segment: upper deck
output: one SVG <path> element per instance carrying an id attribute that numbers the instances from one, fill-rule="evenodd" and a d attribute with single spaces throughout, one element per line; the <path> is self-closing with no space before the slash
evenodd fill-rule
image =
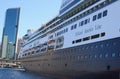
<path id="1" fill-rule="evenodd" d="M 42 27 L 35 32 L 33 36 L 29 37 L 32 39 L 29 39 L 25 46 L 23 50 L 23 51 L 27 52 L 24 55 L 26 56 L 28 51 L 28 55 L 29 54 L 28 50 L 33 54 L 31 51 L 33 51 L 37 52 L 37 48 L 40 48 L 41 53 L 42 52 L 45 50 L 49 50 L 53 49 L 53 44 L 55 50 L 59 50 L 60 48 L 59 46 L 61 45 L 62 46 L 61 49 L 72 47 L 80 45 L 87 44 L 93 42 L 104 40 L 112 38 L 118 37 L 118 33 L 114 33 L 114 32 L 118 32 L 118 29 L 116 29 L 113 31 L 113 28 L 115 28 L 115 26 L 116 25 L 116 28 L 118 28 L 118 24 L 117 26 L 116 23 L 116 21 L 120 21 L 118 20 L 120 19 L 116 20 L 116 18 L 119 18 L 118 16 L 113 20 L 113 18 L 114 16 L 120 14 L 113 8 L 120 7 L 116 4 L 119 4 L 117 0 L 102 0 L 97 2 L 93 2 L 96 0 L 92 0 L 94 1 L 90 3 L 88 2 L 90 7 L 86 8 L 87 7 L 84 7 L 85 9 L 77 13 L 68 19 L 61 21 L 61 17 L 58 17 L 56 20 L 55 18 L 50 21 L 43 27 Z M 110 32 L 110 27 L 109 29 L 105 26 L 109 26 L 114 25 L 114 27 L 112 27 L 111 26 L 112 30 Z M 111 18 L 112 16 L 112 20 L 110 20 Z M 80 8 L 80 6 L 77 7 Z M 110 22 L 113 21 L 115 21 L 114 22 Z M 101 26 L 100 27 L 100 28 L 97 27 Z M 48 39 L 51 38 L 53 39 Z M 86 6 L 88 6 L 87 4 Z M 111 23 L 113 24 L 109 24 Z M 116 15 L 113 15 L 114 14 Z M 60 23 L 57 23 L 58 22 Z M 118 23 L 120 22 L 117 22 Z"/>
<path id="2" fill-rule="evenodd" d="M 82 18 L 87 15 L 95 11 L 95 10 L 104 6 L 108 4 L 106 3 L 112 2 L 108 0 L 100 0 L 102 1 L 98 0 L 84 0 L 84 1 L 73 8 L 69 11 L 63 15 L 61 16 L 59 15 L 48 22 L 42 27 L 40 27 L 37 31 L 33 33 L 28 40 L 29 41 L 25 44 L 27 44 L 34 41 L 35 40 L 39 38 L 39 39 L 47 36 L 47 35 L 57 31 L 58 30 L 59 30 L 67 25 L 68 25 L 81 18 Z M 77 4 L 76 2 L 75 6 Z"/>
<path id="3" fill-rule="evenodd" d="M 63 0 L 62 3 L 60 11 L 60 15 L 61 15 L 65 13 L 66 13 L 66 11 L 70 10 L 72 8 L 77 4 L 79 3 L 79 4 L 85 0 Z"/>

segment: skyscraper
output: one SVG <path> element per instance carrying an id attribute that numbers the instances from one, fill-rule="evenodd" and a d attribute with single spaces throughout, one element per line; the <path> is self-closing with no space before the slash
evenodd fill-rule
<path id="1" fill-rule="evenodd" d="M 0 56 L 1 54 L 1 41 L 0 43 Z"/>
<path id="2" fill-rule="evenodd" d="M 15 52 L 17 51 L 16 48 L 17 44 L 16 46 L 17 42 L 17 40 L 18 26 L 19 20 L 20 8 L 10 8 L 12 9 L 8 9 L 6 12 L 6 16 L 5 23 L 3 30 L 2 43 L 2 51 L 1 58 L 14 59 Z"/>

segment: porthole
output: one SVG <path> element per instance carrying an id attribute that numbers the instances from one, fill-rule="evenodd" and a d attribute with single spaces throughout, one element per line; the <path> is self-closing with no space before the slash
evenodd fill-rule
<path id="1" fill-rule="evenodd" d="M 112 53 L 112 57 L 115 57 L 117 55 L 114 53 Z"/>
<path id="2" fill-rule="evenodd" d="M 120 54 L 119 52 L 119 56 L 120 58 Z"/>
<path id="3" fill-rule="evenodd" d="M 113 44 L 114 45 L 116 45 L 115 41 Z"/>
<path id="4" fill-rule="evenodd" d="M 92 54 L 91 56 L 90 54 L 90 58 L 93 58 Z"/>
<path id="5" fill-rule="evenodd" d="M 40 64 L 37 65 L 40 66 Z"/>
<path id="6" fill-rule="evenodd" d="M 77 56 L 78 61 L 80 58 L 80 56 Z"/>
<path id="7" fill-rule="evenodd" d="M 95 58 L 97 58 L 97 55 L 94 55 Z"/>
<path id="8" fill-rule="evenodd" d="M 83 57 L 85 56 L 81 56 L 81 59 L 85 58 Z"/>
<path id="9" fill-rule="evenodd" d="M 89 49 L 89 47 L 86 47 L 86 49 Z"/>
<path id="10" fill-rule="evenodd" d="M 101 58 L 104 56 L 101 54 L 98 56 Z"/>
<path id="11" fill-rule="evenodd" d="M 101 48 L 103 48 L 103 45 L 101 45 Z"/>
<path id="12" fill-rule="evenodd" d="M 105 54 L 105 58 L 108 58 L 108 54 Z"/>
<path id="13" fill-rule="evenodd" d="M 67 67 L 67 63 L 66 62 L 65 67 Z"/>
<path id="14" fill-rule="evenodd" d="M 86 55 L 85 58 L 86 59 L 89 57 Z"/>
<path id="15" fill-rule="evenodd" d="M 106 44 L 107 48 L 109 45 L 110 44 Z"/>
<path id="16" fill-rule="evenodd" d="M 92 49 L 95 47 L 91 46 L 91 50 Z"/>
<path id="17" fill-rule="evenodd" d="M 84 47 L 82 47 L 82 50 L 84 50 Z"/>
<path id="18" fill-rule="evenodd" d="M 74 42 L 76 41 L 72 41 L 72 44 L 76 43 Z"/>
<path id="19" fill-rule="evenodd" d="M 97 44 L 95 47 L 98 48 Z"/>

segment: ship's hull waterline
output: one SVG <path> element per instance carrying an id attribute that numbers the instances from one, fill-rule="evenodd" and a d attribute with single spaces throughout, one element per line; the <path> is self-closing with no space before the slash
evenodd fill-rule
<path id="1" fill-rule="evenodd" d="M 60 75 L 75 76 L 75 75 L 79 76 L 83 74 L 102 72 L 109 71 L 113 71 L 120 72 L 120 38 L 114 38 L 116 39 L 105 40 L 107 41 L 102 41 L 94 43 L 83 45 L 61 50 L 52 52 L 50 53 L 44 53 L 39 55 L 21 59 L 22 63 L 23 66 L 29 70 L 32 71 L 40 73 L 51 74 Z"/>

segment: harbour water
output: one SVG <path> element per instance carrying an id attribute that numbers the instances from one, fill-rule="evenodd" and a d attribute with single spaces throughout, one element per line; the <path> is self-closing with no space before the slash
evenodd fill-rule
<path id="1" fill-rule="evenodd" d="M 57 78 L 52 78 L 39 75 L 31 72 L 19 70 L 17 69 L 3 68 L 1 69 L 0 70 L 0 79 L 59 79 Z"/>
<path id="2" fill-rule="evenodd" d="M 61 79 L 61 78 L 49 77 L 51 76 L 47 77 L 49 76 L 44 76 L 40 75 L 27 71 L 16 69 L 7 68 L 4 68 L 0 69 L 0 79 Z M 72 78 L 62 78 L 64 79 L 118 79 L 120 78 L 116 76 L 118 75 L 114 73 L 114 75 L 113 72 L 112 73 L 113 75 L 112 76 L 110 75 L 111 73 L 112 72 L 108 73 L 108 74 L 109 75 L 103 73 L 99 75 L 95 74 L 97 75 L 87 75 L 87 77 L 81 77 L 77 78 L 79 77 L 75 78 L 76 77 Z M 106 75 L 106 77 L 104 76 Z"/>
<path id="3" fill-rule="evenodd" d="M 56 77 L 58 78 L 55 77 L 45 76 L 31 72 L 17 69 L 5 68 L 1 68 L 0 71 L 0 79 L 119 79 L 118 74 L 114 72 L 110 72 L 106 74 L 107 73 L 102 73 L 98 75 L 98 74 L 83 76 L 85 77 L 80 76 L 82 77 L 76 77 L 70 78 L 72 77 L 66 78 L 68 77 L 62 78 L 60 78 Z"/>

